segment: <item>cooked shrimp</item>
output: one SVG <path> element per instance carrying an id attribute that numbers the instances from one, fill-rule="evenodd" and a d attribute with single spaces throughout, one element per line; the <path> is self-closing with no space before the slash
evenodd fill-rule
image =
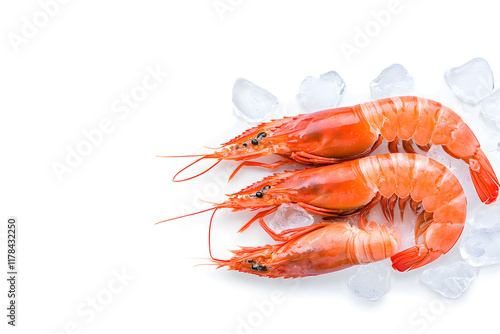
<path id="1" fill-rule="evenodd" d="M 174 182 L 180 173 L 200 160 L 210 158 L 217 159 L 216 164 L 222 160 L 245 160 L 233 173 L 231 177 L 243 166 L 258 166 L 272 169 L 295 162 L 317 165 L 332 164 L 367 156 L 380 145 L 383 139 L 389 143 L 389 150 L 394 153 L 398 151 L 398 143 L 402 143 L 403 150 L 410 153 L 415 153 L 415 145 L 425 152 L 433 145 L 442 145 L 445 151 L 455 158 L 461 159 L 469 165 L 470 173 L 477 192 L 482 202 L 489 203 L 494 202 L 498 195 L 499 183 L 494 171 L 475 136 L 471 130 L 455 112 L 438 102 L 423 98 L 410 96 L 383 99 L 354 106 L 338 108 L 276 120 L 261 124 L 244 132 L 225 144 L 217 151 L 212 154 L 203 155 L 197 160 L 180 171 L 174 177 Z M 269 164 L 249 160 L 275 153 L 286 159 Z M 184 180 L 194 178 L 202 173 Z"/>
<path id="2" fill-rule="evenodd" d="M 247 247 L 235 252 L 235 256 L 229 260 L 212 260 L 220 267 L 227 266 L 231 269 L 268 277 L 298 277 L 318 275 L 343 269 L 353 265 L 368 263 L 385 259 L 394 254 L 399 246 L 398 234 L 385 226 L 381 226 L 373 222 L 359 228 L 347 223 L 323 223 L 302 228 L 296 230 L 286 236 L 272 236 L 279 240 L 285 240 L 280 244 L 253 248 Z M 287 230 L 282 234 L 287 234 Z"/>
<path id="3" fill-rule="evenodd" d="M 375 204 L 379 202 L 387 219 L 393 223 L 395 206 L 398 202 L 401 216 L 407 203 L 418 214 L 415 230 L 415 246 L 396 254 L 392 258 L 394 268 L 401 271 L 417 268 L 430 262 L 449 251 L 461 235 L 466 216 L 466 199 L 462 188 L 456 177 L 443 165 L 422 155 L 401 153 L 395 153 L 368 157 L 327 166 L 276 174 L 259 181 L 237 193 L 230 196 L 228 200 L 210 209 L 231 208 L 235 211 L 247 209 L 268 209 L 259 213 L 240 230 L 244 230 L 257 220 L 276 210 L 278 206 L 284 203 L 295 203 L 309 212 L 328 217 L 340 217 L 359 212 L 361 227 L 366 226 L 366 215 Z M 272 246 L 267 251 L 271 257 L 266 257 L 263 265 L 272 267 L 273 255 L 279 248 Z M 343 233 L 348 230 L 358 235 L 358 231 L 353 232 L 344 225 L 344 229 L 327 229 L 317 233 Z M 285 249 L 291 249 L 295 243 L 304 239 L 291 238 Z M 336 269 L 337 258 L 334 257 L 329 265 Z M 344 236 L 336 236 L 328 237 L 332 240 L 343 240 Z M 259 220 L 263 228 L 270 231 L 263 220 Z M 248 248 L 236 258 L 243 253 L 247 259 Z M 256 248 L 260 253 L 263 248 Z"/>

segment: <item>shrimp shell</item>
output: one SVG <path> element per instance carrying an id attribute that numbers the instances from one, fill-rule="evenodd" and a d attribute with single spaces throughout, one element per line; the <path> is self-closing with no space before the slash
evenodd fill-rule
<path id="1" fill-rule="evenodd" d="M 208 158 L 218 159 L 217 163 L 222 160 L 245 161 L 232 173 L 231 179 L 242 166 L 258 166 L 271 169 L 297 162 L 305 164 L 320 165 L 333 164 L 366 156 L 375 150 L 383 140 L 387 141 L 391 153 L 397 153 L 400 145 L 405 152 L 414 153 L 416 146 L 426 152 L 432 145 L 442 145 L 444 151 L 455 158 L 460 159 L 469 165 L 471 177 L 480 200 L 487 204 L 494 202 L 498 196 L 499 183 L 495 173 L 473 132 L 455 112 L 438 102 L 424 98 L 412 96 L 404 96 L 383 99 L 353 106 L 332 109 L 275 120 L 261 124 L 244 132 L 233 139 L 223 144 L 221 148 L 212 154 L 202 155 L 196 162 L 189 165 L 174 176 L 174 181 L 185 181 L 175 179 L 180 173 L 200 160 Z M 250 160 L 269 155 L 278 155 L 285 159 L 269 164 Z M 207 170 L 186 180 L 203 174 Z"/>
<path id="2" fill-rule="evenodd" d="M 253 208 L 261 201 L 261 208 L 276 206 L 282 203 L 296 203 L 310 212 L 340 216 L 359 211 L 359 228 L 346 223 L 323 223 L 276 234 L 263 221 L 262 216 L 258 217 L 261 226 L 275 239 L 284 243 L 252 248 L 244 248 L 236 252 L 231 260 L 214 260 L 216 264 L 236 270 L 269 277 L 295 277 L 316 275 L 342 269 L 357 264 L 376 261 L 391 257 L 393 268 L 399 271 L 412 270 L 428 264 L 449 251 L 461 236 L 466 217 L 467 201 L 459 181 L 447 168 L 438 162 L 418 154 L 394 153 L 367 157 L 334 165 L 278 174 L 258 182 L 232 197 L 235 208 L 246 200 Z M 392 222 L 397 201 L 402 218 L 405 206 L 409 203 L 418 216 L 415 225 L 415 246 L 398 252 L 400 236 L 396 231 L 366 219 L 370 209 L 379 201 L 386 217 Z M 263 185 L 270 185 L 263 197 L 251 197 L 250 193 Z M 228 208 L 230 200 L 222 204 Z"/>

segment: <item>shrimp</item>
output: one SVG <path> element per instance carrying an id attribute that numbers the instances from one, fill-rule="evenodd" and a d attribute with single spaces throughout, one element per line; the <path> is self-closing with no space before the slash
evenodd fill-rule
<path id="1" fill-rule="evenodd" d="M 273 239 L 284 243 L 238 250 L 230 260 L 213 259 L 219 267 L 226 266 L 230 269 L 270 277 L 295 277 L 317 275 L 342 269 L 356 264 L 373 262 L 391 257 L 393 268 L 399 271 L 407 271 L 422 267 L 446 253 L 455 245 L 463 230 L 466 217 L 467 201 L 459 181 L 445 166 L 424 156 L 416 154 L 395 153 L 368 157 L 339 164 L 292 172 L 274 178 L 280 181 L 272 183 L 265 194 L 248 198 L 253 202 L 264 202 L 274 206 L 291 200 L 311 212 L 311 205 L 320 208 L 312 211 L 318 213 L 331 212 L 344 213 L 359 210 L 359 228 L 345 222 L 335 223 L 324 222 L 275 234 L 259 216 L 259 223 Z M 379 201 L 382 205 L 382 210 L 391 223 L 397 202 L 403 222 L 404 208 L 408 203 L 417 215 L 414 232 L 416 245 L 398 252 L 401 237 L 394 229 L 366 220 L 370 209 Z M 233 200 L 240 201 L 250 196 L 240 194 Z M 270 184 L 271 179 L 267 178 L 257 185 Z"/>
<path id="2" fill-rule="evenodd" d="M 406 152 L 415 153 L 415 146 L 426 152 L 432 145 L 441 145 L 448 154 L 468 164 L 472 180 L 481 201 L 487 204 L 494 202 L 498 196 L 499 183 L 495 173 L 473 132 L 455 112 L 438 102 L 423 98 L 411 96 L 403 96 L 383 99 L 350 107 L 337 108 L 275 120 L 261 124 L 244 132 L 240 135 L 222 145 L 220 149 L 211 154 L 203 155 L 197 160 L 181 170 L 174 176 L 173 181 L 184 181 L 198 176 L 206 172 L 222 160 L 244 161 L 234 170 L 230 180 L 242 166 L 257 166 L 273 169 L 296 162 L 313 165 L 321 165 L 334 164 L 367 156 L 377 148 L 384 140 L 388 142 L 389 151 L 396 154 L 399 150 L 398 145 Z M 218 160 L 213 166 L 201 173 L 183 180 L 176 180 L 179 174 L 199 161 L 209 157 Z M 269 164 L 249 160 L 273 154 L 280 156 L 285 159 Z"/>
<path id="3" fill-rule="evenodd" d="M 372 222 L 359 228 L 348 223 L 322 223 L 303 228 L 290 234 L 285 238 L 283 236 L 275 238 L 279 240 L 286 239 L 280 244 L 258 247 L 246 247 L 234 252 L 236 254 L 229 260 L 212 259 L 218 268 L 226 266 L 230 269 L 262 276 L 291 278 L 318 275 L 340 270 L 354 265 L 368 263 L 388 258 L 396 252 L 400 244 L 399 235 L 385 226 Z"/>
<path id="4" fill-rule="evenodd" d="M 254 221 L 259 220 L 260 225 L 269 233 L 271 229 L 267 226 L 262 218 L 274 211 L 283 203 L 295 203 L 311 213 L 329 217 L 338 217 L 359 214 L 360 226 L 370 226 L 366 221 L 367 214 L 374 205 L 381 203 L 383 213 L 389 222 L 394 222 L 394 213 L 397 203 L 402 219 L 405 207 L 408 203 L 418 216 L 415 226 L 415 246 L 392 256 L 394 268 L 401 271 L 417 268 L 434 260 L 451 249 L 461 235 L 466 216 L 466 198 L 459 181 L 447 168 L 438 162 L 418 154 L 395 153 L 372 156 L 327 166 L 274 174 L 257 182 L 237 193 L 230 195 L 228 200 L 202 212 L 224 208 L 230 208 L 234 211 L 249 209 L 267 209 L 256 214 L 240 231 L 247 229 Z M 317 233 L 347 233 L 347 226 L 343 229 L 327 229 Z M 292 249 L 298 239 L 292 238 L 284 249 Z M 242 253 L 237 253 L 236 260 L 241 257 L 250 258 L 246 248 Z M 271 257 L 266 257 L 263 266 L 271 266 Z M 343 240 L 344 236 L 333 235 L 330 240 Z M 275 247 L 267 251 L 269 255 L 281 248 Z M 353 237 L 362 232 L 352 231 Z M 354 251 L 363 251 L 355 247 Z M 372 254 L 376 259 L 381 257 Z"/>

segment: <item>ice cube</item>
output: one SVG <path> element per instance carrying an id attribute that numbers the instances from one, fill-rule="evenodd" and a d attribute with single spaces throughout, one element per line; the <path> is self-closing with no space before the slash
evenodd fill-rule
<path id="1" fill-rule="evenodd" d="M 289 204 L 285 203 L 285 204 L 280 205 L 273 218 L 268 225 L 274 232 L 279 233 L 285 230 L 299 227 L 308 226 L 314 223 L 314 218 L 305 210 L 301 207 L 295 204 Z"/>
<path id="2" fill-rule="evenodd" d="M 427 157 L 432 159 L 442 164 L 451 170 L 453 165 L 454 160 L 458 160 L 451 156 L 443 150 L 441 145 L 435 145 L 431 147 L 427 153 Z"/>
<path id="3" fill-rule="evenodd" d="M 456 96 L 463 102 L 469 104 L 476 104 L 491 93 L 494 87 L 493 74 L 487 60 L 480 58 L 475 58 L 461 66 L 446 70 L 445 75 L 445 79 L 448 85 Z"/>
<path id="4" fill-rule="evenodd" d="M 243 78 L 237 78 L 233 86 L 232 95 L 232 100 L 234 107 L 235 114 L 250 123 L 258 123 L 270 119 L 272 115 L 277 113 L 279 103 L 277 97 L 276 97 L 266 90 Z"/>
<path id="5" fill-rule="evenodd" d="M 500 128 L 500 90 L 498 90 L 481 100 L 480 107 L 481 115 L 486 124 L 494 129 L 499 130 Z"/>
<path id="6" fill-rule="evenodd" d="M 460 251 L 463 258 L 472 266 L 485 266 L 500 263 L 500 224 L 497 224 L 490 228 L 478 228 L 471 231 L 463 237 L 460 247 Z"/>
<path id="7" fill-rule="evenodd" d="M 370 85 L 372 97 L 374 100 L 384 98 L 395 96 L 406 95 L 410 94 L 413 89 L 413 79 L 404 66 L 400 64 L 393 64 L 383 70 L 379 76 L 372 81 Z"/>
<path id="8" fill-rule="evenodd" d="M 460 183 L 468 200 L 469 208 L 475 206 L 478 201 L 479 203 L 479 197 L 478 197 L 471 178 L 468 164 L 459 159 L 453 157 L 444 151 L 441 145 L 432 146 L 427 153 L 427 157 L 439 162 L 445 166 L 456 176 Z"/>
<path id="9" fill-rule="evenodd" d="M 350 278 L 348 284 L 351 291 L 358 296 L 368 299 L 370 301 L 376 301 L 378 300 L 387 293 L 390 287 L 391 279 L 389 266 L 383 262 L 376 262 L 365 265 L 359 266 L 355 275 Z"/>
<path id="10" fill-rule="evenodd" d="M 317 111 L 326 109 L 335 108 L 339 103 L 343 95 L 345 88 L 345 82 L 336 71 L 331 71 L 320 75 L 319 79 L 311 76 L 306 77 L 302 82 L 296 97 L 299 104 L 309 112 Z"/>
<path id="11" fill-rule="evenodd" d="M 470 284 L 477 276 L 479 270 L 476 268 L 462 261 L 458 261 L 451 264 L 430 269 L 425 270 L 420 277 L 421 281 L 431 289 L 436 291 L 445 297 L 455 299 L 461 296 L 466 291 Z"/>
<path id="12" fill-rule="evenodd" d="M 401 244 L 398 250 L 404 250 L 415 246 L 415 227 L 411 219 L 406 214 L 402 221 L 394 223 L 392 227 L 399 234 L 400 238 L 399 240 Z M 399 216 L 398 210 L 397 209 L 394 215 Z"/>
<path id="13" fill-rule="evenodd" d="M 476 228 L 491 228 L 496 224 L 500 223 L 500 204 L 497 202 L 492 204 L 486 205 L 482 203 L 476 209 L 471 216 L 472 216 L 468 221 Z"/>

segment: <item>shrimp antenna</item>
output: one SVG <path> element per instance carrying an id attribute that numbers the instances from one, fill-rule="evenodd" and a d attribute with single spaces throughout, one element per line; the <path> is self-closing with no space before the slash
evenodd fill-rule
<path id="1" fill-rule="evenodd" d="M 189 180 L 197 177 L 207 172 L 218 164 L 223 160 L 219 159 L 211 166 L 200 173 L 190 177 L 184 179 L 178 180 L 176 180 L 176 177 L 185 170 L 202 160 L 208 157 L 205 155 L 200 158 L 196 160 L 190 164 L 183 168 L 178 172 L 176 173 L 172 179 L 173 182 L 181 182 Z"/>
<path id="2" fill-rule="evenodd" d="M 193 157 L 203 157 L 206 155 L 204 154 L 198 154 L 196 155 L 185 155 L 169 156 L 155 156 L 157 157 L 172 158 L 176 158 Z"/>
<path id="3" fill-rule="evenodd" d="M 214 150 L 218 150 L 222 148 L 223 147 L 220 147 L 216 148 L 207 146 L 203 146 L 203 147 Z"/>
<path id="4" fill-rule="evenodd" d="M 208 241 L 209 247 L 209 254 L 211 259 L 216 262 L 220 264 L 222 262 L 227 262 L 227 260 L 223 260 L 215 258 L 212 256 L 211 247 L 211 229 L 213 218 L 216 212 L 219 208 L 215 208 L 213 213 L 212 213 L 209 225 Z"/>
<path id="5" fill-rule="evenodd" d="M 211 204 L 215 206 L 219 205 L 221 203 L 207 201 L 202 199 L 199 199 L 200 201 L 208 204 Z"/>
<path id="6" fill-rule="evenodd" d="M 159 222 L 155 223 L 155 225 L 165 222 L 175 220 L 186 217 L 199 214 L 205 212 L 213 210 L 216 210 L 220 208 L 216 207 L 215 208 L 211 208 L 207 209 L 192 213 L 176 217 L 167 219 Z M 215 214 L 215 211 L 214 212 Z M 213 215 L 212 216 L 213 218 Z"/>

